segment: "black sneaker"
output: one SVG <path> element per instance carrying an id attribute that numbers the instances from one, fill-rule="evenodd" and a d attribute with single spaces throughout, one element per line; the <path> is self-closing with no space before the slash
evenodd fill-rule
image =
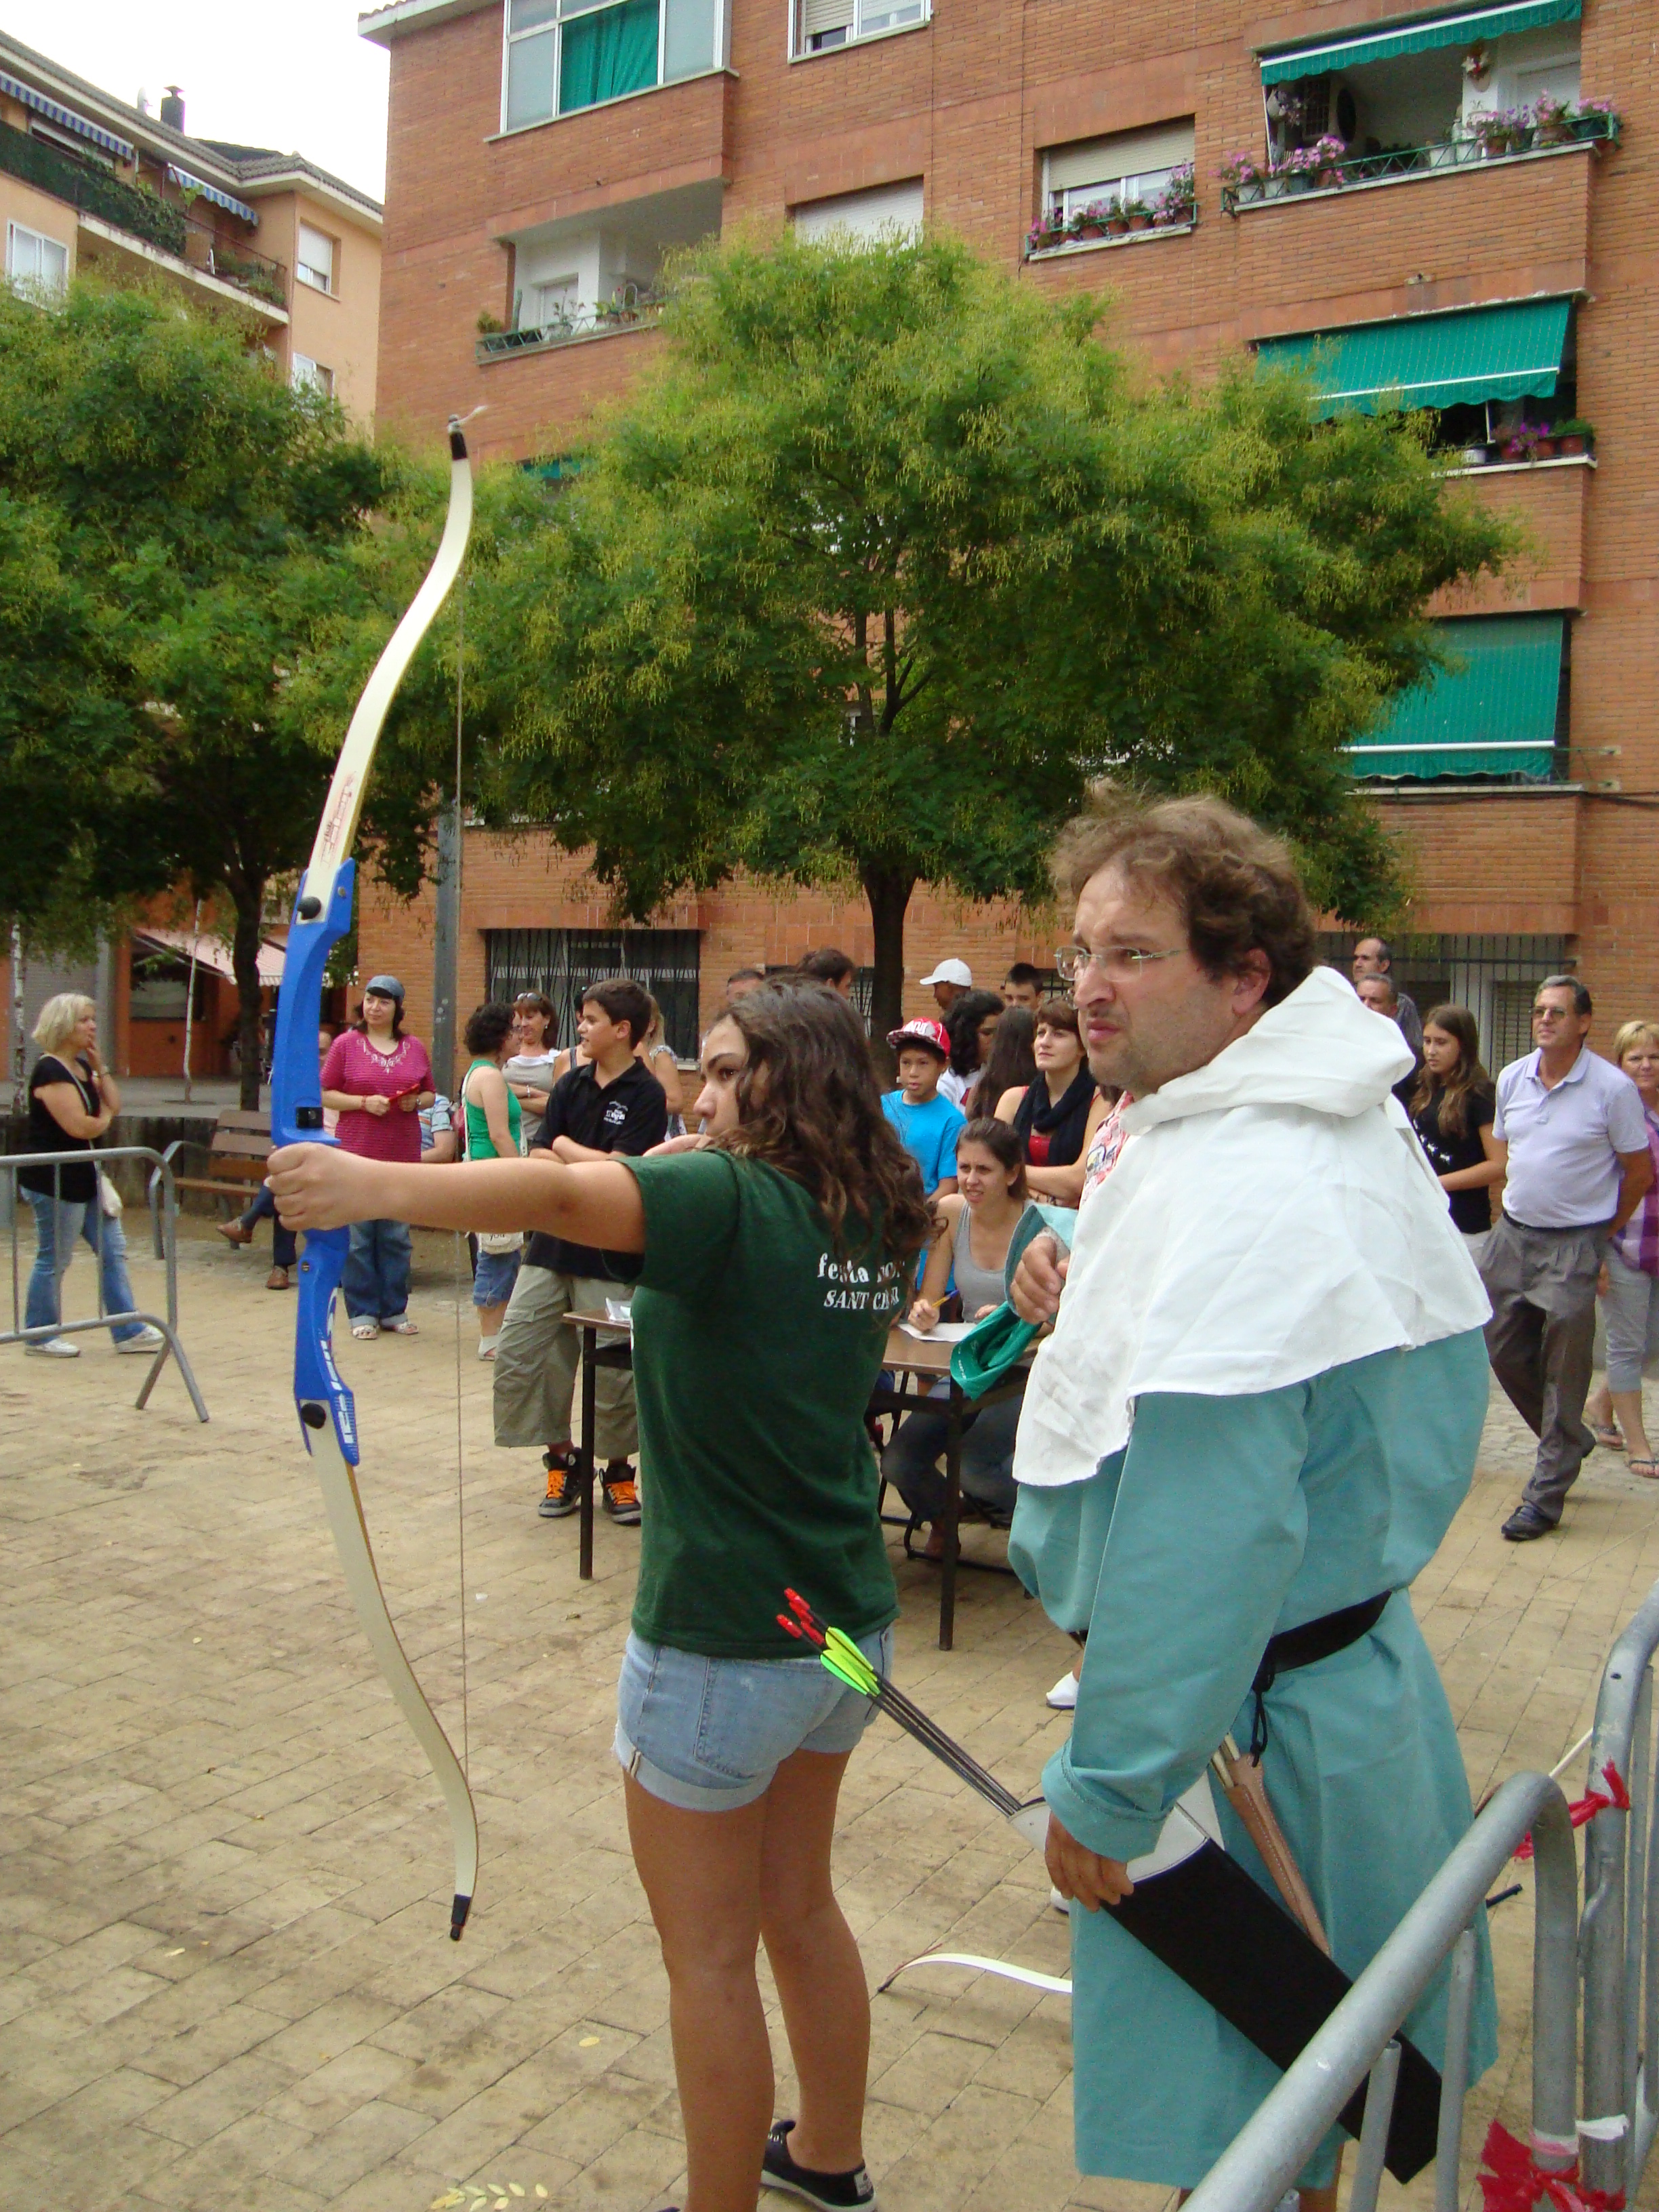
<path id="1" fill-rule="evenodd" d="M 603 1509 L 611 1521 L 620 1525 L 635 1525 L 641 1522 L 641 1513 L 634 1473 L 628 1462 L 623 1461 L 606 1465 L 601 1478 L 601 1495 Z"/>
<path id="2" fill-rule="evenodd" d="M 763 2158 L 762 2186 L 789 2192 L 823 2212 L 871 2212 L 876 2202 L 872 2184 L 864 2164 L 847 2172 L 833 2173 L 817 2172 L 800 2166 L 791 2157 L 787 2145 L 793 2119 L 777 2121 L 769 2133 Z"/>
<path id="3" fill-rule="evenodd" d="M 580 1502 L 579 1486 L 574 1477 L 575 1454 L 568 1448 L 563 1451 L 550 1449 L 544 1455 L 544 1464 L 547 1470 L 546 1496 L 539 1502 L 538 1510 L 541 1517 L 553 1518 L 564 1517 L 575 1510 Z"/>

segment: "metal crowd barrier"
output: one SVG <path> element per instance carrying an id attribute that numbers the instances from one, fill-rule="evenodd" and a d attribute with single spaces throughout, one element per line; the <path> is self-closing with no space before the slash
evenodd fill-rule
<path id="1" fill-rule="evenodd" d="M 1585 1907 L 1581 1928 L 1585 2015 L 1584 2073 L 1584 2179 L 1592 2188 L 1624 2192 L 1632 2203 L 1659 2126 L 1659 1852 L 1653 1848 L 1657 1775 L 1653 1753 L 1653 1658 L 1659 1644 L 1659 1585 L 1655 1586 L 1616 1643 L 1603 1673 L 1589 1755 L 1589 1787 L 1605 1789 L 1604 1771 L 1610 1761 L 1629 1790 L 1630 1811 L 1606 1808 L 1585 1828 Z"/>
<path id="2" fill-rule="evenodd" d="M 0 1156 L 0 1170 L 11 1179 L 8 1189 L 11 1241 L 12 1322 L 9 1330 L 0 1330 L 0 1344 L 37 1342 L 99 1329 L 112 1329 L 128 1322 L 155 1328 L 164 1340 L 150 1364 L 135 1403 L 144 1409 L 168 1353 L 174 1358 L 199 1422 L 207 1423 L 209 1415 L 178 1333 L 176 1237 L 177 1204 L 172 1170 L 158 1151 L 141 1146 L 103 1149 Z M 20 1247 L 18 1176 L 25 1170 L 87 1165 L 89 1158 L 102 1169 L 120 1159 L 139 1160 L 150 1164 L 149 1199 L 156 1257 L 164 1262 L 166 1316 L 138 1310 L 111 1313 L 104 1306 L 102 1265 L 106 1217 L 95 1200 L 87 1217 L 93 1227 L 94 1248 L 89 1249 L 78 1232 L 73 1244 L 81 1247 L 82 1275 L 90 1272 L 95 1286 L 96 1313 L 75 1319 L 63 1314 L 64 1285 L 73 1252 L 58 1254 L 58 1322 L 30 1327 L 24 1325 L 25 1300 Z"/>
<path id="3" fill-rule="evenodd" d="M 1436 2212 L 1456 2212 L 1479 1924 L 1488 1891 L 1529 1830 L 1534 1839 L 1536 1878 L 1533 2037 L 1533 2154 L 1540 2170 L 1565 2172 L 1576 2157 L 1577 1881 L 1571 1826 L 1562 1791 L 1547 1775 L 1523 1772 L 1504 1782 L 1340 2004 L 1188 2198 L 1186 2212 L 1272 2212 L 1361 2081 L 1369 2078 L 1366 2109 L 1347 2212 L 1375 2212 L 1398 2063 L 1396 2033 L 1448 1957 L 1452 1962 L 1436 2168 Z"/>

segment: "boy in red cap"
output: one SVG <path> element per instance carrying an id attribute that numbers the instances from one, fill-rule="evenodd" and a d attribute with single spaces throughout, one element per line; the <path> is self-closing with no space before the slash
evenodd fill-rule
<path id="1" fill-rule="evenodd" d="M 918 1018 L 888 1033 L 888 1042 L 897 1055 L 898 1088 L 882 1097 L 883 1109 L 921 1170 L 925 1194 L 930 1197 L 954 1193 L 957 1188 L 957 1142 L 966 1121 L 957 1107 L 939 1093 L 939 1082 L 949 1059 L 949 1038 L 943 1024 L 936 1020 Z"/>

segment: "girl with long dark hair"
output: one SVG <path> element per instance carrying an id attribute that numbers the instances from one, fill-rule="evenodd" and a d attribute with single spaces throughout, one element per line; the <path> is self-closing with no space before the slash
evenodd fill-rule
<path id="1" fill-rule="evenodd" d="M 1012 1126 L 1024 1145 L 1030 1186 L 1035 1195 L 1074 1206 L 1079 1203 L 1085 1173 L 1085 1160 L 1091 1139 L 1108 1109 L 1086 1065 L 1076 1008 L 1069 999 L 1056 997 L 1047 1000 L 1036 1012 L 1034 1050 L 1036 1073 L 1024 1089 L 1008 1089 L 987 1102 L 997 1119 Z"/>
<path id="2" fill-rule="evenodd" d="M 944 1018 L 951 1048 L 949 1063 L 939 1082 L 939 1092 L 971 1118 L 974 1096 L 994 1044 L 996 1030 L 1006 1009 L 998 994 L 981 990 L 969 990 L 960 994 Z"/>
<path id="3" fill-rule="evenodd" d="M 273 1154 L 269 1168 L 283 1218 L 303 1228 L 400 1212 L 432 1226 L 538 1230 L 639 1260 L 632 1311 L 644 1511 L 640 1578 L 619 1690 L 617 1736 L 632 1845 L 668 1968 L 673 2043 L 695 2212 L 752 2212 L 762 2176 L 831 2208 L 868 2202 L 860 2134 L 870 2035 L 866 1975 L 830 1884 L 830 1848 L 840 1780 L 872 1708 L 839 1686 L 777 1626 L 785 1588 L 793 1587 L 884 1664 L 897 1603 L 877 1513 L 878 1480 L 862 1421 L 887 1337 L 932 1223 L 915 1166 L 883 1114 L 861 1024 L 834 991 L 761 988 L 717 1019 L 702 1048 L 702 1138 L 674 1140 L 658 1155 L 568 1166 L 544 1159 L 407 1170 L 303 1144 Z M 773 2069 L 755 1959 L 765 1942 L 800 2086 L 799 2118 L 772 2125 Z"/>
<path id="4" fill-rule="evenodd" d="M 1459 1005 L 1443 1004 L 1434 1007 L 1424 1020 L 1424 1065 L 1410 1098 L 1409 1116 L 1448 1198 L 1454 1223 L 1477 1260 L 1492 1225 L 1492 1190 L 1504 1179 L 1492 1132 L 1496 1103 L 1495 1088 L 1480 1060 L 1478 1025 L 1471 1011 Z"/>

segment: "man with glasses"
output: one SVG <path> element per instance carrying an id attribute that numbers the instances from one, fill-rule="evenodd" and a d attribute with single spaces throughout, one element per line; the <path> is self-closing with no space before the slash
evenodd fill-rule
<path id="1" fill-rule="evenodd" d="M 1186 1803 L 1278 1911 L 1266 1870 L 1205 1776 L 1228 1738 L 1261 1749 L 1261 1776 L 1344 1973 L 1364 1969 L 1469 1826 L 1470 1802 L 1451 1715 L 1407 1595 L 1468 1489 L 1486 1401 L 1486 1297 L 1391 1088 L 1411 1065 L 1408 1046 L 1317 958 L 1314 918 L 1284 848 L 1224 805 L 1199 797 L 1143 806 L 1109 798 L 1061 839 L 1055 882 L 1076 906 L 1073 940 L 1058 949 L 1095 1079 L 1125 1094 L 1122 1149 L 1086 1193 L 1062 1253 L 1059 1231 L 1034 1237 L 1010 1288 L 1023 1318 L 1056 1324 L 1034 1359 L 1018 1431 L 1011 1558 L 1059 1627 L 1086 1639 L 1072 1736 L 1045 1769 L 1050 1876 L 1072 1905 L 1075 2121 L 1078 2162 L 1085 2172 L 1190 2191 L 1281 2076 L 1250 2036 L 1249 1991 L 1273 2004 L 1295 1992 L 1256 1960 L 1250 1913 L 1203 1932 L 1194 1957 L 1220 1950 L 1241 1972 L 1225 2017 L 1154 1948 L 1154 1883 L 1180 1879 L 1146 1863 Z M 1495 2014 L 1482 1930 L 1470 2078 L 1495 2055 Z M 1444 1981 L 1410 2015 L 1406 2032 L 1434 2064 L 1443 2046 Z M 1327 2148 L 1302 2174 L 1304 2212 L 1333 2203 L 1336 2160 Z M 1164 1909 L 1190 1926 L 1191 1887 Z M 1140 1888 L 1139 1919 L 1115 1912 Z"/>
<path id="2" fill-rule="evenodd" d="M 1596 1288 L 1607 1242 L 1626 1224 L 1654 1181 L 1645 1118 L 1635 1084 L 1586 1046 L 1594 1008 L 1590 993 L 1574 977 L 1553 975 L 1539 986 L 1532 1017 L 1536 1050 L 1504 1067 L 1498 1077 L 1494 1148 L 1507 1167 L 1500 1214 L 1481 1256 L 1480 1273 L 1494 1309 L 1486 1337 L 1492 1370 L 1509 1399 L 1539 1440 L 1533 1473 L 1520 1504 L 1503 1525 L 1502 1534 L 1513 1543 L 1535 1540 L 1559 1526 L 1565 1497 L 1595 1440 L 1582 1418 L 1592 1370 Z"/>

